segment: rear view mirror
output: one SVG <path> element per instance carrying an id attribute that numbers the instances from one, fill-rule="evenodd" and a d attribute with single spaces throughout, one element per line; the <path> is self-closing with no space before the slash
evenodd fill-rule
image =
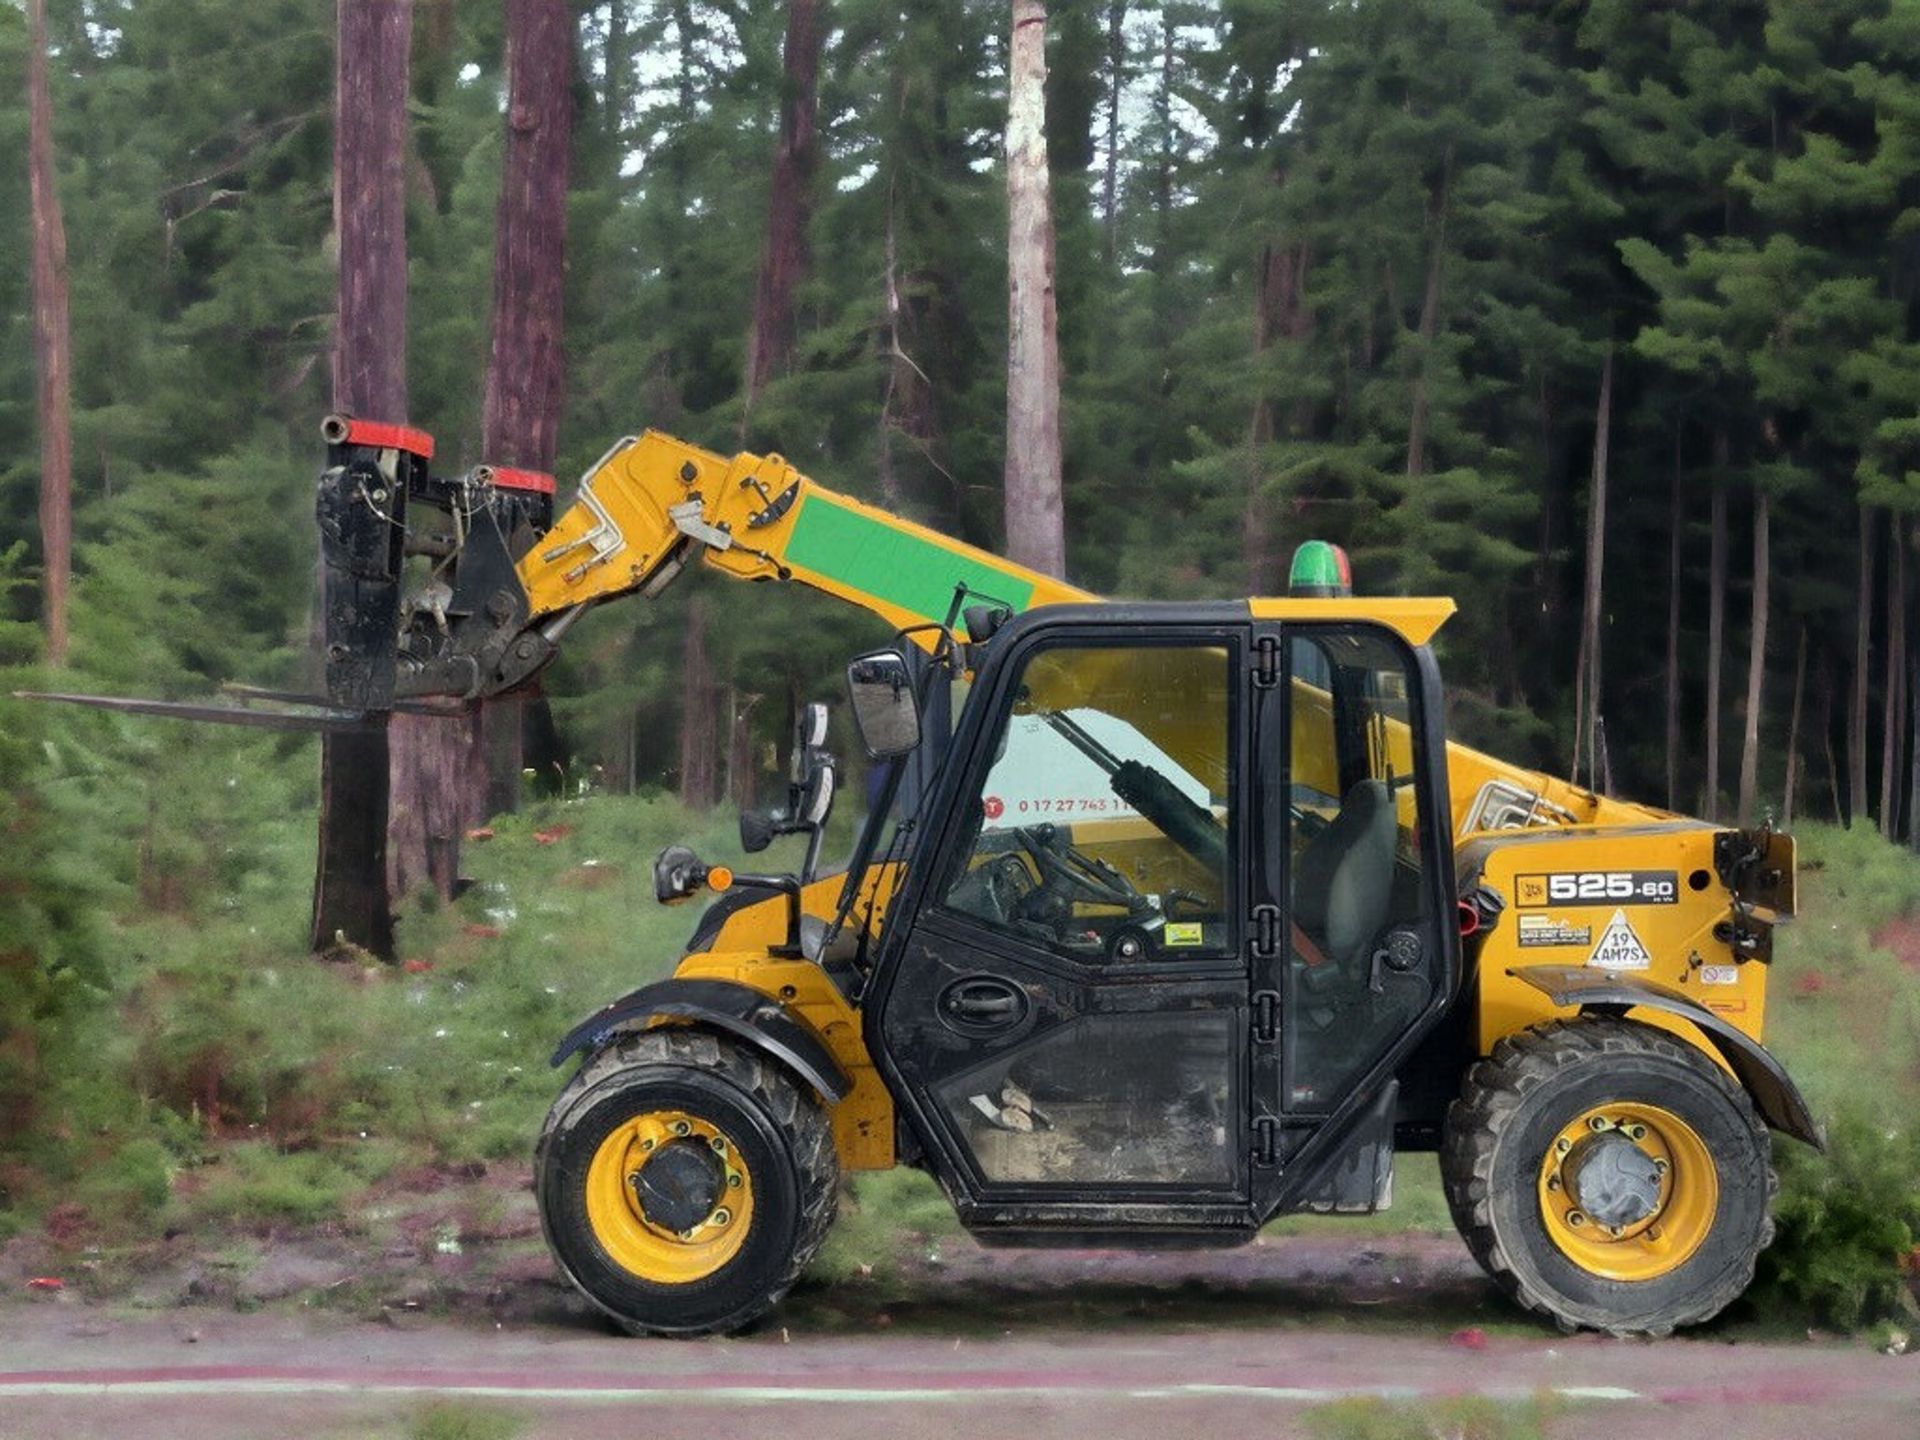
<path id="1" fill-rule="evenodd" d="M 882 760 L 903 756 L 917 747 L 922 734 L 912 671 L 905 657 L 893 649 L 871 652 L 852 661 L 847 672 L 851 710 L 864 747 L 871 759 Z"/>

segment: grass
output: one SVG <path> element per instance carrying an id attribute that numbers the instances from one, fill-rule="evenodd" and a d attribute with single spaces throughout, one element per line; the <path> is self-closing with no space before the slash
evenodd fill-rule
<path id="1" fill-rule="evenodd" d="M 1546 1440 L 1551 1420 L 1565 1408 L 1543 1400 L 1500 1402 L 1475 1396 L 1429 1402 L 1395 1402 L 1366 1398 L 1340 1401 L 1304 1412 L 1300 1423 L 1311 1440 Z"/>
<path id="2" fill-rule="evenodd" d="M 1796 832 L 1800 853 L 1800 915 L 1780 934 L 1769 988 L 1767 1039 L 1818 1112 L 1826 1115 L 1861 1105 L 1892 1121 L 1920 1113 L 1920 977 L 1875 941 L 1891 922 L 1920 913 L 1920 859 L 1868 831 L 1809 824 Z"/>
<path id="3" fill-rule="evenodd" d="M 408 1440 L 512 1440 L 524 1430 L 523 1420 L 513 1412 L 495 1407 L 485 1407 L 466 1402 L 439 1402 L 427 1406 L 414 1418 L 407 1431 Z"/>

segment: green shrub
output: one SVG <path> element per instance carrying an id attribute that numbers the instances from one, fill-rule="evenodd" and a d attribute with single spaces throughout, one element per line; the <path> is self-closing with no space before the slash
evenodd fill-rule
<path id="1" fill-rule="evenodd" d="M 1781 1144 L 1778 1156 L 1783 1188 L 1776 1208 L 1777 1238 L 1762 1256 L 1758 1281 L 1748 1297 L 1764 1313 L 1787 1313 L 1846 1329 L 1920 1311 L 1909 1285 L 1911 1260 L 1920 1241 L 1920 1133 L 1877 1125 L 1856 1107 L 1829 1127 L 1829 1150 L 1823 1157 L 1797 1144 Z"/>

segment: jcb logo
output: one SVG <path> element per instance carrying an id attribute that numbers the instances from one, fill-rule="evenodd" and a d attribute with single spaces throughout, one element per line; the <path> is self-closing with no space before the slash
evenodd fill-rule
<path id="1" fill-rule="evenodd" d="M 1545 905 L 1548 901 L 1548 887 L 1544 876 L 1521 876 L 1518 882 L 1518 905 L 1525 907 L 1535 907 Z"/>

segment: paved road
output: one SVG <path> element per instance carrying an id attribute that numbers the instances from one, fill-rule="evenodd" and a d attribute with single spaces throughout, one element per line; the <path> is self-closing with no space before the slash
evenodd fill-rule
<path id="1" fill-rule="evenodd" d="M 1855 1343 L 1618 1342 L 1594 1337 L 1365 1330 L 1332 1316 L 1286 1327 L 1137 1324 L 1104 1332 L 1022 1322 L 984 1335 L 768 1331 L 733 1341 L 643 1342 L 619 1338 L 580 1318 L 518 1323 L 382 1322 L 309 1311 L 116 1313 L 72 1303 L 0 1307 L 0 1436 L 158 1440 L 411 1435 L 435 1405 L 501 1411 L 528 1437 L 642 1433 L 654 1440 L 752 1433 L 791 1440 L 958 1435 L 1036 1440 L 1325 1435 L 1325 1407 L 1348 1397 L 1377 1397 L 1401 1407 L 1439 1406 L 1460 1395 L 1549 1407 L 1545 1433 L 1559 1440 L 1670 1440 L 1718 1431 L 1747 1440 L 1920 1440 L 1920 1357 L 1887 1357 Z"/>

